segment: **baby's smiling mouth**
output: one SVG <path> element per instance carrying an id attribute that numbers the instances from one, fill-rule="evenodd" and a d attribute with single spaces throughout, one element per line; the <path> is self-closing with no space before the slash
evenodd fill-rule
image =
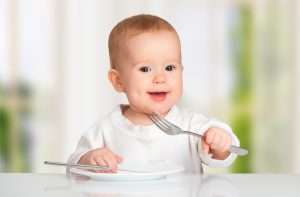
<path id="1" fill-rule="evenodd" d="M 166 97 L 168 92 L 158 91 L 160 92 L 148 92 L 148 93 L 153 100 L 156 101 L 161 101 L 165 100 Z"/>

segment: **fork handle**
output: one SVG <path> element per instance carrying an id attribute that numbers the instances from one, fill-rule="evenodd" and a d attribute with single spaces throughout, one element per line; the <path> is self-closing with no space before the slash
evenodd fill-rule
<path id="1" fill-rule="evenodd" d="M 248 150 L 247 150 L 243 148 L 232 145 L 231 145 L 228 150 L 229 151 L 232 153 L 236 154 L 240 156 L 244 156 L 248 154 Z M 192 135 L 196 137 L 201 138 L 204 136 L 193 132 L 187 131 L 182 132 L 184 133 L 188 133 L 186 134 Z"/>
<path id="2" fill-rule="evenodd" d="M 248 154 L 248 150 L 247 150 L 243 148 L 232 145 L 231 145 L 228 150 L 232 153 L 234 153 L 240 156 L 244 156 Z"/>

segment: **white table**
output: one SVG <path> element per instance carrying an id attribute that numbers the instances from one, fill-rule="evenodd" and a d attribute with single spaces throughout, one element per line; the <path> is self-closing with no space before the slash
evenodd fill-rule
<path id="1" fill-rule="evenodd" d="M 136 196 L 141 197 L 145 196 L 166 197 L 219 197 L 243 197 L 247 196 L 251 197 L 266 196 L 279 197 L 300 196 L 300 174 L 236 174 L 200 175 L 181 173 L 169 176 L 164 179 L 150 181 L 128 182 L 109 182 L 92 180 L 87 177 L 63 174 L 47 174 L 25 173 L 0 173 L 0 197 L 7 197 L 21 196 L 22 197 L 47 196 L 66 197 L 70 196 L 74 197 L 79 196 L 107 197 L 116 196 Z"/>

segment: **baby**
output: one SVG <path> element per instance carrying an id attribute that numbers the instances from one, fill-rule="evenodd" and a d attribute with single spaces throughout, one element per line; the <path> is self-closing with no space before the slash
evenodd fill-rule
<path id="1" fill-rule="evenodd" d="M 176 104 L 181 98 L 183 89 L 182 75 L 183 69 L 181 55 L 180 39 L 175 29 L 165 20 L 156 16 L 143 14 L 130 17 L 117 24 L 111 31 L 108 42 L 111 68 L 108 72 L 108 77 L 114 88 L 118 92 L 127 94 L 128 104 L 122 104 L 118 106 L 108 115 L 100 120 L 80 138 L 76 151 L 69 157 L 69 162 L 106 166 L 116 169 L 121 161 L 142 162 L 151 162 L 161 160 L 167 160 L 182 166 L 189 171 L 202 172 L 202 163 L 214 167 L 227 167 L 235 161 L 236 155 L 230 153 L 228 149 L 231 144 L 239 147 L 239 141 L 230 128 L 224 123 L 212 119 L 208 119 L 201 114 L 177 108 Z M 146 115 L 154 111 L 157 112 L 170 121 L 183 129 L 198 133 L 206 137 L 202 139 L 187 135 L 170 136 L 165 134 L 156 127 Z M 111 174 L 117 171 L 111 169 Z"/>

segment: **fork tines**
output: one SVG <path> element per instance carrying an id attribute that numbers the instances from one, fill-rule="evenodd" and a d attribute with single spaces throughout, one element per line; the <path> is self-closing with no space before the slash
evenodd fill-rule
<path id="1" fill-rule="evenodd" d="M 153 114 L 149 114 L 147 115 L 155 125 L 159 128 L 164 131 L 168 129 L 169 129 L 170 125 L 169 125 L 168 121 L 167 121 L 161 117 L 158 113 L 154 112 L 151 113 Z"/>

